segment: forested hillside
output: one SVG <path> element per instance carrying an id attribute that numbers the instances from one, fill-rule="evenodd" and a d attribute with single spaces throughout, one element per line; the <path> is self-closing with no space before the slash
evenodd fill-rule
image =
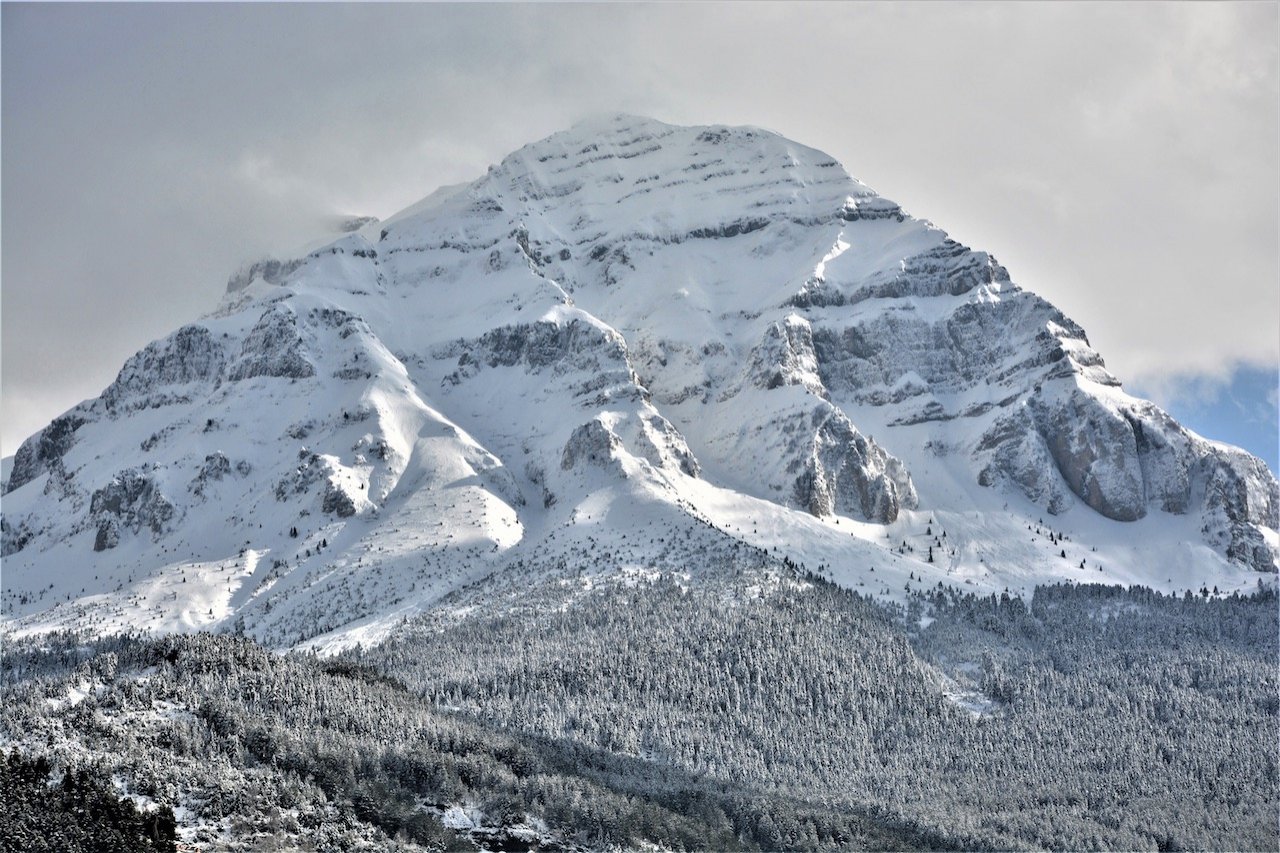
<path id="1" fill-rule="evenodd" d="M 530 591 L 518 612 L 458 618 L 440 614 L 402 626 L 393 642 L 334 658 L 269 653 L 244 638 L 204 635 L 83 641 L 68 634 L 8 645 L 4 659 L 3 736 L 28 762 L 39 756 L 54 782 L 70 767 L 93 766 L 151 815 L 174 808 L 181 836 L 208 849 L 510 848 L 591 849 L 652 843 L 668 849 L 1028 848 L 1079 849 L 1274 849 L 1277 845 L 1277 598 L 1269 589 L 1250 596 L 1173 598 L 1143 589 L 1073 586 L 1039 588 L 1031 602 L 937 591 L 892 611 L 808 575 L 763 571 L 703 575 L 696 583 L 677 575 L 600 586 L 564 609 L 538 605 L 564 598 L 557 587 Z M 6 785 L 2 819 L 11 827 L 28 805 Z"/>

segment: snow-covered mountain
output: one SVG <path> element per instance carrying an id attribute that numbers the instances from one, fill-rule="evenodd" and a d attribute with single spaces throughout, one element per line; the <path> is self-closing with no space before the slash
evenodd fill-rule
<path id="1" fill-rule="evenodd" d="M 889 597 L 940 582 L 990 591 L 1059 579 L 1238 590 L 1278 567 L 1280 488 L 1265 464 L 1241 450 L 1197 437 L 1151 403 L 1128 396 L 1075 322 L 1014 282 L 991 255 L 964 247 L 857 181 L 829 156 L 758 128 L 676 126 L 619 115 L 579 125 L 516 151 L 471 184 L 443 188 L 386 221 L 358 219 L 299 257 L 265 259 L 237 270 L 218 310 L 136 353 L 101 396 L 73 408 L 23 444 L 9 466 L 3 494 L 3 612 L 7 630 L 23 632 L 71 624 L 96 630 L 237 627 L 274 644 L 351 642 L 381 635 L 405 615 L 440 604 L 514 595 L 535 579 L 562 578 L 568 591 L 587 574 L 695 570 L 704 563 L 789 557 L 861 591 Z"/>

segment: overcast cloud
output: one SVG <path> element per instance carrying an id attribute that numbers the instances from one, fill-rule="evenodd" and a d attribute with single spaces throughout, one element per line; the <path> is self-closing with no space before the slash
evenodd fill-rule
<path id="1" fill-rule="evenodd" d="M 759 124 L 830 153 L 879 192 L 1002 260 L 1018 283 L 1047 297 L 1083 325 L 1118 376 L 1162 396 L 1226 379 L 1241 364 L 1272 367 L 1280 360 L 1280 296 L 1277 245 L 1278 128 L 1277 9 L 1276 4 L 797 4 L 260 6 L 254 5 L 5 5 L 2 11 L 2 453 L 70 405 L 101 392 L 130 353 L 217 305 L 229 272 L 245 259 L 306 241 L 337 214 L 389 215 L 443 184 L 472 179 L 510 151 L 595 112 L 627 111 L 679 123 Z"/>

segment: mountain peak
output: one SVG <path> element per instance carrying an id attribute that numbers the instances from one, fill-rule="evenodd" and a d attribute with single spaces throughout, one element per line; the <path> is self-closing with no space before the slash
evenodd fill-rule
<path id="1" fill-rule="evenodd" d="M 738 126 L 719 124 L 686 126 L 671 124 L 651 118 L 623 113 L 610 113 L 584 118 L 570 127 L 524 147 L 507 159 L 518 158 L 522 152 L 536 152 L 535 158 L 558 158 L 566 153 L 599 154 L 587 162 L 597 163 L 609 158 L 607 153 L 624 160 L 671 148 L 672 159 L 679 159 L 682 165 L 689 165 L 690 158 L 711 154 L 730 159 L 747 161 L 773 153 L 788 153 L 795 162 L 792 167 L 808 163 L 824 168 L 842 168 L 828 155 L 797 143 L 775 132 L 754 126 Z"/>
<path id="2" fill-rule="evenodd" d="M 381 223 L 359 222 L 294 258 L 246 267 L 219 310 L 136 353 L 100 397 L 74 407 L 20 447 L 8 476 L 3 512 L 4 619 L 28 631 L 60 626 L 178 630 L 235 625 L 278 646 L 334 632 L 382 630 L 407 610 L 435 607 L 452 591 L 499 576 L 556 575 L 602 558 L 609 567 L 687 569 L 726 550 L 757 549 L 830 570 L 834 581 L 892 598 L 915 579 L 992 591 L 1066 579 L 1242 589 L 1275 566 L 1280 487 L 1263 465 L 1243 452 L 1199 439 L 1153 405 L 1126 395 L 1076 323 L 1014 281 L 992 256 L 959 244 L 849 176 L 831 156 L 756 127 L 678 126 L 622 114 L 591 119 L 519 149 L 472 183 L 443 189 Z"/>
<path id="3" fill-rule="evenodd" d="M 572 123 L 563 133 L 572 133 L 581 135 L 626 132 L 644 129 L 657 132 L 673 129 L 678 126 L 651 117 L 620 111 L 604 111 L 586 115 Z"/>

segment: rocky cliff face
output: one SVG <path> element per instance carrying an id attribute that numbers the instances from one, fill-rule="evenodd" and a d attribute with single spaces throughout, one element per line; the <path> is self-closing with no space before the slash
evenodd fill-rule
<path id="1" fill-rule="evenodd" d="M 891 456 L 857 431 L 844 413 L 835 407 L 818 406 L 813 410 L 814 438 L 807 448 L 808 454 L 801 473 L 794 483 L 794 495 L 797 503 L 815 515 L 824 516 L 834 512 L 879 523 L 893 522 L 902 508 L 916 508 L 917 497 L 907 470 L 901 461 Z"/>
<path id="2" fill-rule="evenodd" d="M 1275 570 L 1279 499 L 1275 477 L 1256 458 L 1190 434 L 1157 407 L 1126 395 L 1078 324 L 1025 289 L 991 255 L 963 246 L 852 178 L 829 156 L 758 128 L 674 126 L 623 116 L 585 124 L 524 147 L 468 185 L 446 188 L 390 219 L 353 221 L 338 238 L 292 260 L 260 262 L 237 273 L 217 311 L 138 352 L 100 397 L 77 406 L 21 445 L 7 481 L 2 529 L 7 581 L 31 584 L 89 554 L 90 575 L 110 576 L 126 558 L 142 568 L 241 560 L 272 551 L 273 573 L 226 607 L 256 614 L 263 632 L 316 619 L 320 591 L 343 588 L 372 614 L 407 587 L 441 590 L 560 547 L 551 532 L 601 518 L 651 518 L 650 500 L 698 522 L 725 512 L 724 530 L 750 539 L 766 516 L 801 549 L 841 519 L 886 526 L 901 545 L 891 558 L 866 527 L 840 528 L 840 548 L 871 541 L 857 563 L 893 571 L 920 519 L 945 514 L 954 538 L 940 580 L 998 584 L 1003 565 L 1017 578 L 1036 557 L 1013 547 L 1028 523 L 1056 517 L 1101 549 L 1125 538 L 1108 526 L 1166 519 L 1206 571 Z M 1130 559 L 1113 549 L 1095 570 Z M 844 558 L 838 549 L 819 552 L 827 563 Z M 1061 578 L 1056 561 L 1035 570 Z M 1137 567 L 1117 579 L 1146 578 Z"/>
<path id="3" fill-rule="evenodd" d="M 1280 497 L 1275 478 L 1261 461 L 1233 448 L 1213 444 L 1187 431 L 1155 405 L 1120 395 L 1091 393 L 1072 381 L 1048 384 L 1029 397 L 1022 421 L 1002 420 L 984 435 L 978 455 L 990 460 L 980 477 L 984 486 L 1004 477 L 1055 514 L 1066 509 L 1074 497 L 1103 516 L 1120 521 L 1135 521 L 1154 511 L 1180 515 L 1198 511 L 1204 518 L 1203 533 L 1229 556 L 1263 571 L 1273 570 L 1275 557 L 1257 527 L 1276 529 Z M 1069 492 L 1056 488 L 1055 471 Z"/>
<path id="4" fill-rule="evenodd" d="M 186 326 L 164 339 L 153 343 L 127 361 L 114 382 L 104 391 L 101 398 L 106 410 L 114 415 L 124 408 L 158 407 L 176 402 L 190 402 L 192 394 L 199 394 L 221 378 L 228 358 L 224 345 L 206 327 L 194 324 Z"/>
<path id="5" fill-rule="evenodd" d="M 304 343 L 299 328 L 298 319 L 291 305 L 278 301 L 263 313 L 244 340 L 239 358 L 233 363 L 228 373 L 228 380 L 237 381 L 261 376 L 304 379 L 315 375 L 315 368 L 306 356 Z"/>
<path id="6" fill-rule="evenodd" d="M 62 458 L 75 442 L 76 432 L 85 422 L 83 415 L 74 410 L 57 418 L 38 433 L 24 441 L 15 455 L 12 471 L 4 489 L 6 493 L 25 485 L 41 474 L 51 469 L 60 467 Z"/>
<path id="7" fill-rule="evenodd" d="M 157 480 L 145 469 L 127 469 L 118 473 L 105 485 L 94 491 L 90 504 L 90 517 L 95 527 L 94 550 L 99 552 L 119 545 L 121 535 L 127 532 L 138 533 L 145 529 L 157 536 L 164 533 L 175 516 L 176 510 L 173 503 L 163 494 Z"/>

